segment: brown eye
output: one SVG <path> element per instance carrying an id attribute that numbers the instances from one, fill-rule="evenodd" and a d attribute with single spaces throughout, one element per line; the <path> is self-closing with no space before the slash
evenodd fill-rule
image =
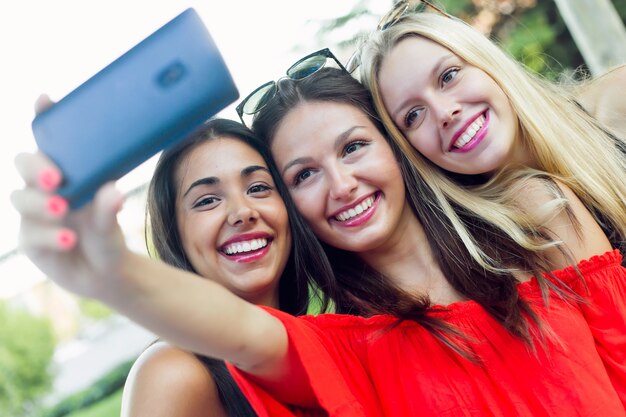
<path id="1" fill-rule="evenodd" d="M 343 154 L 344 156 L 355 152 L 365 146 L 367 144 L 363 141 L 354 141 L 349 143 L 345 146 L 343 150 Z"/>
<path id="2" fill-rule="evenodd" d="M 204 207 L 213 205 L 220 200 L 217 197 L 213 196 L 206 196 L 196 201 L 198 202 L 194 203 L 193 208 Z"/>
<path id="3" fill-rule="evenodd" d="M 312 174 L 311 170 L 309 169 L 304 169 L 299 172 L 295 175 L 293 183 L 295 187 L 296 186 L 298 185 L 303 181 L 304 181 L 309 178 Z"/>
<path id="4" fill-rule="evenodd" d="M 266 192 L 273 189 L 269 185 L 265 184 L 253 184 L 248 190 L 248 194 L 254 194 Z"/>

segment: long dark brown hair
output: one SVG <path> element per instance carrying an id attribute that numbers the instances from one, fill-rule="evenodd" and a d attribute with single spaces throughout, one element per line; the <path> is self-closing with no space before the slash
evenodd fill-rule
<path id="1" fill-rule="evenodd" d="M 197 131 L 177 146 L 163 152 L 156 165 L 154 174 L 149 186 L 146 211 L 146 241 L 149 253 L 174 266 L 192 272 L 196 272 L 184 251 L 180 234 L 176 220 L 176 198 L 179 186 L 176 181 L 175 171 L 192 150 L 202 143 L 222 137 L 236 138 L 250 146 L 262 156 L 273 178 L 276 187 L 286 206 L 292 239 L 292 248 L 285 268 L 279 280 L 279 305 L 280 309 L 294 315 L 306 314 L 311 297 L 320 297 L 321 311 L 327 310 L 328 298 L 324 292 L 334 281 L 331 267 L 318 241 L 297 211 L 271 157 L 266 144 L 262 141 L 249 129 L 235 121 L 215 118 L 207 122 Z M 232 378 L 223 361 L 197 355 L 211 373 L 216 383 L 222 404 L 231 417 L 255 416 L 253 409 Z"/>
<path id="2" fill-rule="evenodd" d="M 455 290 L 478 303 L 510 332 L 530 343 L 536 328 L 541 330 L 541 324 L 533 310 L 518 294 L 518 281 L 509 268 L 515 268 L 532 272 L 544 286 L 564 291 L 542 277 L 541 271 L 550 271 L 543 259 L 535 253 L 518 245 L 502 230 L 490 223 L 453 205 L 460 218 L 472 232 L 481 250 L 505 268 L 501 271 L 487 270 L 472 257 L 451 221 L 439 206 L 433 189 L 418 173 L 407 157 L 388 136 L 375 111 L 371 96 L 362 84 L 344 71 L 334 68 L 324 68 L 300 81 L 281 79 L 278 92 L 254 118 L 252 129 L 270 144 L 283 118 L 300 103 L 308 101 L 344 103 L 353 106 L 366 114 L 387 140 L 395 155 L 403 174 L 407 198 L 413 212 L 424 228 L 428 241 L 442 271 Z M 325 250 L 333 266 L 338 285 L 334 300 L 338 311 L 366 315 L 386 313 L 405 320 L 414 320 L 433 332 L 442 341 L 450 346 L 445 333 L 451 329 L 427 314 L 430 304 L 428 296 L 415 297 L 396 287 L 379 273 L 371 268 L 356 254 L 324 245 Z M 529 326 L 527 317 L 538 326 Z"/>

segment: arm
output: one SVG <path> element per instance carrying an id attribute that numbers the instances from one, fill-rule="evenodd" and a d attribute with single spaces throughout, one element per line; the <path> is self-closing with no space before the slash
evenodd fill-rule
<path id="1" fill-rule="evenodd" d="M 626 65 L 622 65 L 593 80 L 582 88 L 578 95 L 578 99 L 582 106 L 613 134 L 621 138 L 626 138 L 626 101 L 623 93 L 626 88 Z"/>
<path id="2" fill-rule="evenodd" d="M 14 192 L 11 197 L 14 205 L 21 214 L 20 249 L 49 277 L 63 287 L 82 296 L 96 298 L 147 328 L 187 350 L 230 361 L 243 370 L 264 379 L 273 380 L 290 374 L 285 360 L 287 352 L 287 334 L 281 322 L 265 311 L 238 298 L 219 285 L 207 279 L 199 279 L 194 275 L 132 252 L 126 246 L 116 216 L 122 204 L 122 197 L 111 184 L 104 186 L 97 194 L 93 202 L 77 211 L 65 212 L 52 212 L 47 209 L 53 190 L 61 179 L 58 169 L 41 154 L 21 154 L 16 159 L 16 165 L 26 183 L 25 189 Z"/>
<path id="3" fill-rule="evenodd" d="M 201 362 L 192 354 L 162 343 L 158 343 L 151 346 L 142 353 L 133 366 L 126 382 L 123 395 L 121 417 L 167 417 L 171 416 L 186 417 L 195 417 L 207 415 L 218 417 L 228 417 L 219 397 L 216 384 L 211 374 Z"/>

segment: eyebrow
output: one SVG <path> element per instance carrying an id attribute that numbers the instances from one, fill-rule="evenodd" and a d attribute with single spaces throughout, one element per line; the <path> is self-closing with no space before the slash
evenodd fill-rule
<path id="1" fill-rule="evenodd" d="M 350 128 L 338 135 L 334 142 L 334 146 L 335 148 L 339 147 L 342 143 L 346 141 L 355 129 L 362 128 L 365 126 L 356 125 Z M 297 158 L 287 163 L 281 172 L 281 175 L 284 175 L 287 170 L 296 165 L 305 164 L 314 160 L 310 157 L 300 157 L 302 158 Z"/>
<path id="2" fill-rule="evenodd" d="M 431 78 L 437 74 L 444 63 L 446 61 L 455 56 L 454 54 L 450 53 L 441 57 L 435 64 L 432 69 L 430 73 Z M 395 120 L 399 112 L 406 107 L 407 103 L 413 100 L 411 96 L 408 99 L 401 103 L 397 110 L 392 113 L 392 118 Z"/>
<path id="3" fill-rule="evenodd" d="M 184 197 L 194 188 L 198 186 L 207 185 L 212 185 L 219 184 L 221 180 L 217 177 L 213 176 L 211 177 L 207 177 L 201 178 L 193 182 L 185 192 L 182 197 Z M 251 165 L 241 170 L 240 177 L 244 178 L 248 177 L 259 170 L 264 171 L 270 174 L 270 173 L 267 167 L 257 165 Z"/>

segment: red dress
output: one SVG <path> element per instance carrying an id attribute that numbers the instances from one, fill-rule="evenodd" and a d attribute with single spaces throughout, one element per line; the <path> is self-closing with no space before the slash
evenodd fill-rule
<path id="1" fill-rule="evenodd" d="M 544 345 L 537 341 L 535 353 L 523 342 L 509 333 L 473 301 L 458 302 L 444 308 L 434 308 L 429 314 L 435 315 L 458 327 L 473 340 L 470 344 L 482 363 L 467 360 L 443 345 L 417 323 L 408 320 L 391 329 L 396 320 L 390 316 L 361 317 L 329 314 L 297 318 L 270 308 L 265 309 L 283 322 L 289 335 L 290 362 L 302 368 L 302 377 L 285 381 L 271 387 L 229 365 L 234 377 L 260 416 L 489 416 L 626 416 L 626 269 L 620 265 L 622 256 L 616 250 L 578 264 L 586 282 L 585 287 L 572 267 L 554 273 L 588 300 L 583 304 L 568 302 L 552 295 L 547 306 L 543 303 L 535 278 L 519 285 L 520 295 L 529 302 L 554 337 L 548 337 Z"/>

